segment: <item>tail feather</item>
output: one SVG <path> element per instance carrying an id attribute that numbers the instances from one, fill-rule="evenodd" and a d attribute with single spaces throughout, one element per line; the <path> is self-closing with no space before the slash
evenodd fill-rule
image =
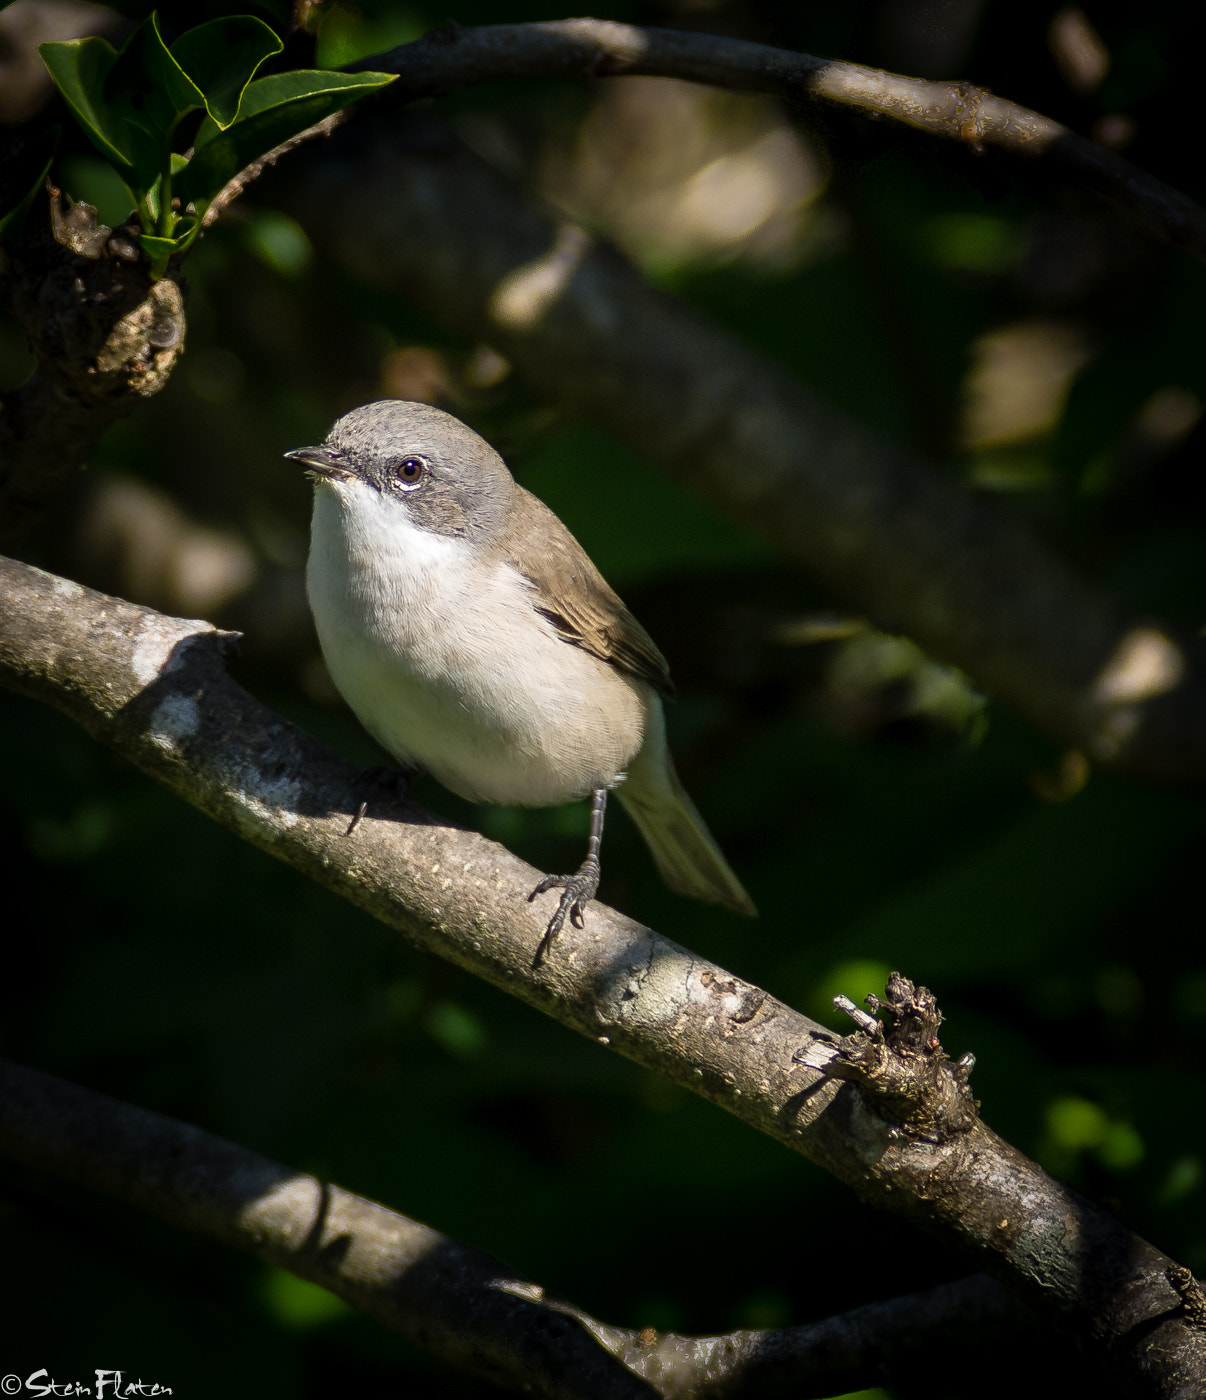
<path id="1" fill-rule="evenodd" d="M 667 886 L 676 892 L 706 902 L 717 903 L 735 913 L 751 917 L 757 914 L 756 907 L 732 870 L 676 774 L 662 735 L 651 731 L 639 755 L 631 762 L 627 778 L 613 793 L 639 829 Z"/>

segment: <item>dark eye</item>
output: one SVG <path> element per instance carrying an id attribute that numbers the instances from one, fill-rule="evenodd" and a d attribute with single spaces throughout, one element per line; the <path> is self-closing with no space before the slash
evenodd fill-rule
<path id="1" fill-rule="evenodd" d="M 400 485 L 405 489 L 412 488 L 418 485 L 426 474 L 427 467 L 425 462 L 422 458 L 415 456 L 408 456 L 400 461 L 395 470 L 396 477 Z"/>

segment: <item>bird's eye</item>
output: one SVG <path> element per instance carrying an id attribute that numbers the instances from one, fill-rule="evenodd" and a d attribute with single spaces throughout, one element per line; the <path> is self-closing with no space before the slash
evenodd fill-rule
<path id="1" fill-rule="evenodd" d="M 415 456 L 408 456 L 400 461 L 395 470 L 396 477 L 399 484 L 403 489 L 411 489 L 418 485 L 426 474 L 426 463 L 422 458 Z"/>

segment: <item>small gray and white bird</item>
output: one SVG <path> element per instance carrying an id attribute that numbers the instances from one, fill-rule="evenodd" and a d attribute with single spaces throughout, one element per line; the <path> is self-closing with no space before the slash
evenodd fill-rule
<path id="1" fill-rule="evenodd" d="M 420 768 L 469 801 L 536 807 L 593 797 L 591 835 L 586 858 L 577 873 L 543 879 L 530 898 L 556 887 L 564 890 L 535 957 L 540 961 L 567 918 L 582 928 L 584 907 L 597 891 L 604 807 L 611 789 L 636 823 L 670 889 L 751 916 L 755 909 L 678 779 L 666 746 L 661 697 L 673 693 L 665 659 L 555 514 L 516 481 L 491 446 L 458 419 L 427 404 L 389 399 L 360 407 L 338 420 L 323 444 L 284 454 L 308 467 L 315 484 L 307 588 L 322 650 L 333 681 L 364 727 L 406 769 Z"/>

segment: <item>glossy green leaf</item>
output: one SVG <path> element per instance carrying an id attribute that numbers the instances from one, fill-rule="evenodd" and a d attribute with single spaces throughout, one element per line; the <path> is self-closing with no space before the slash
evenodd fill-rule
<path id="1" fill-rule="evenodd" d="M 349 74 L 330 72 L 299 71 L 273 75 L 251 83 L 244 93 L 239 120 L 223 132 L 207 117 L 197 135 L 194 156 L 175 184 L 174 190 L 183 202 L 204 206 L 231 178 L 274 147 L 353 102 L 393 81 L 393 75 L 372 72 Z"/>
<path id="2" fill-rule="evenodd" d="M 204 96 L 171 55 L 159 33 L 156 14 L 150 15 L 131 35 L 105 80 L 103 97 L 108 109 L 122 120 L 130 134 L 129 147 L 139 187 L 145 190 L 159 175 L 168 152 L 175 125 L 184 113 L 204 105 Z"/>
<path id="3" fill-rule="evenodd" d="M 256 17 L 243 15 L 217 19 L 191 29 L 171 46 L 171 56 L 201 92 L 208 115 L 217 128 L 224 130 L 238 119 L 243 95 L 254 74 L 264 61 L 282 50 L 283 44 L 273 30 Z"/>
<path id="4" fill-rule="evenodd" d="M 76 119 L 99 151 L 116 166 L 125 179 L 133 170 L 133 158 L 125 122 L 109 108 L 103 95 L 105 82 L 118 60 L 118 54 L 105 39 L 90 37 L 81 40 L 42 43 L 38 50 L 53 80 Z"/>
<path id="5" fill-rule="evenodd" d="M 180 237 L 161 237 L 156 235 L 140 234 L 137 239 L 144 250 L 153 261 L 160 258 L 166 258 L 180 249 L 182 245 Z"/>
<path id="6" fill-rule="evenodd" d="M 166 45 L 159 31 L 157 13 L 152 13 L 134 32 L 124 47 L 107 83 L 110 94 L 109 101 L 115 105 L 118 96 L 138 102 L 152 119 L 156 133 L 167 133 L 182 114 L 204 105 L 204 96 Z M 143 93 L 148 93 L 149 101 L 140 101 Z"/>
<path id="7" fill-rule="evenodd" d="M 139 234 L 139 242 L 151 262 L 152 276 L 157 279 L 165 273 L 169 257 L 183 252 L 195 241 L 201 230 L 200 218 L 189 216 L 178 220 L 170 237 L 153 234 Z"/>
<path id="8" fill-rule="evenodd" d="M 55 83 L 97 149 L 113 163 L 139 200 L 160 175 L 176 123 L 184 112 L 204 105 L 204 97 L 171 56 L 158 30 L 154 14 L 137 27 L 119 54 L 105 40 L 95 37 L 64 43 L 46 43 L 38 48 Z"/>
<path id="9" fill-rule="evenodd" d="M 159 181 L 155 181 L 150 187 L 138 192 L 139 213 L 144 225 L 149 230 L 157 227 L 161 210 Z"/>

